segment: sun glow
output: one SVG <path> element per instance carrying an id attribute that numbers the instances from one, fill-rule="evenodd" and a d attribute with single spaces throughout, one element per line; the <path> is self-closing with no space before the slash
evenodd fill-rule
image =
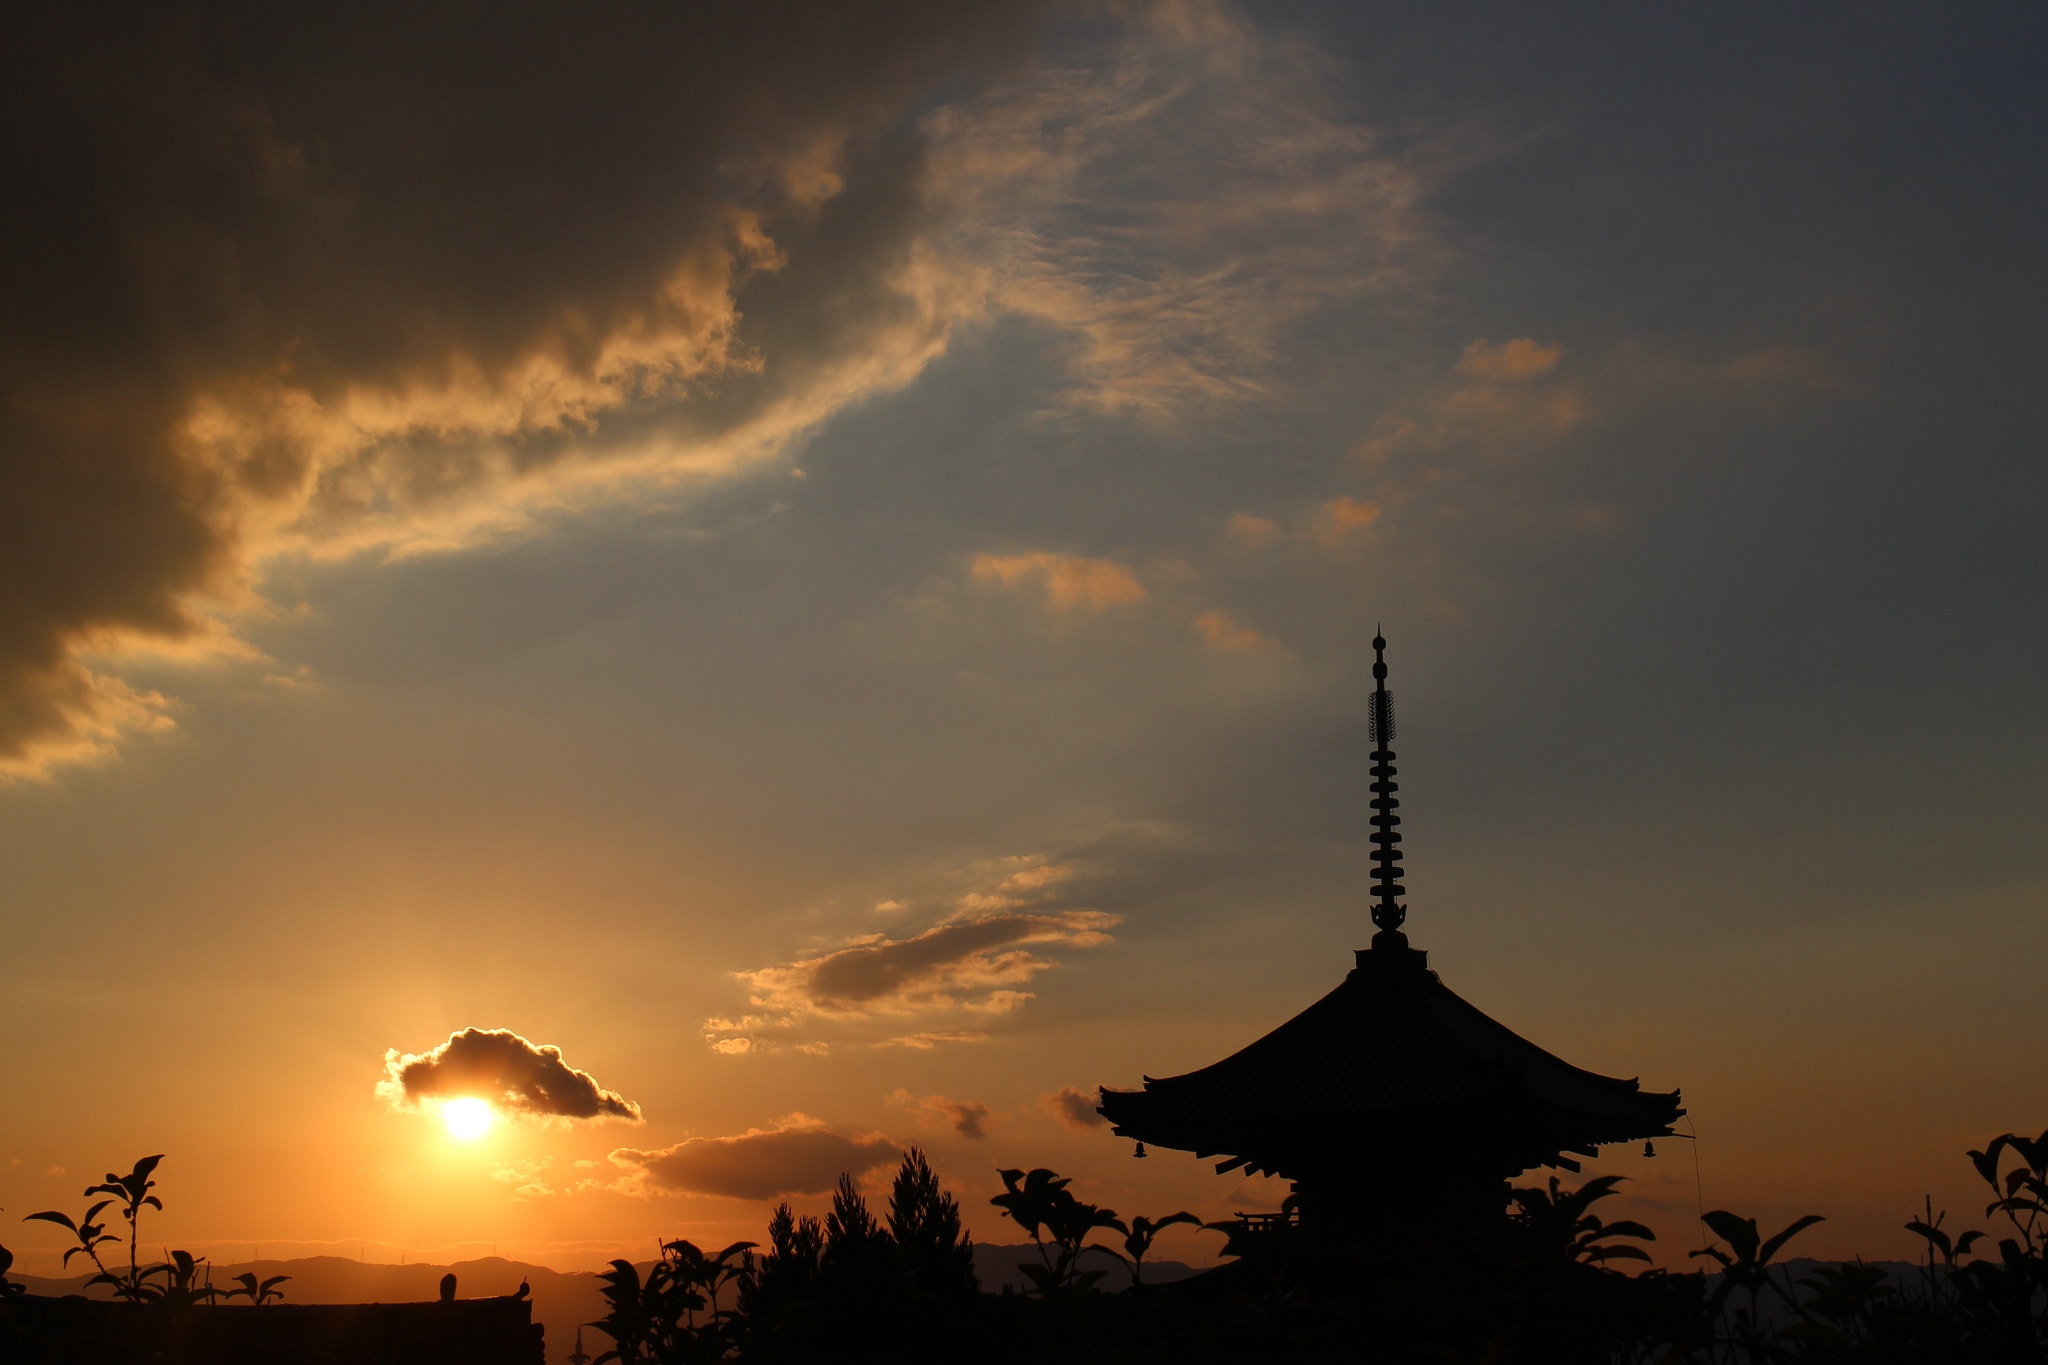
<path id="1" fill-rule="evenodd" d="M 473 1140 L 483 1135 L 493 1124 L 496 1114 L 485 1100 L 474 1098 L 461 1098 L 447 1102 L 442 1108 L 442 1116 L 451 1135 L 462 1140 Z"/>

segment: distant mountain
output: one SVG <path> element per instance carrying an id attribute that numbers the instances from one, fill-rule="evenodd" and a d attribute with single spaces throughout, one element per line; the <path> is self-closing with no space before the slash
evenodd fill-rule
<path id="1" fill-rule="evenodd" d="M 392 1303 L 436 1300 L 442 1275 L 456 1274 L 458 1298 L 488 1297 L 515 1293 L 522 1281 L 530 1285 L 534 1321 L 544 1324 L 548 1365 L 562 1365 L 573 1347 L 578 1325 L 596 1320 L 606 1311 L 596 1272 L 562 1272 L 496 1257 L 440 1265 L 368 1263 L 341 1257 L 322 1257 L 213 1264 L 211 1282 L 218 1286 L 232 1284 L 237 1274 L 254 1273 L 260 1281 L 279 1274 L 293 1277 L 280 1287 L 294 1303 Z M 999 1292 L 1006 1286 L 1022 1291 L 1030 1285 L 1018 1266 L 1039 1256 L 1033 1245 L 975 1245 L 975 1266 L 985 1292 Z M 85 1293 L 94 1298 L 112 1298 L 105 1286 L 85 1290 L 86 1274 L 54 1279 L 11 1273 L 9 1277 L 37 1295 L 56 1296 Z M 1089 1255 L 1086 1268 L 1107 1271 L 1100 1287 L 1114 1291 L 1130 1284 L 1129 1270 L 1109 1255 Z M 1198 1269 L 1177 1261 L 1146 1262 L 1145 1281 L 1163 1283 L 1198 1273 Z M 594 1356 L 609 1347 L 611 1341 L 593 1328 L 585 1332 L 586 1349 Z"/>

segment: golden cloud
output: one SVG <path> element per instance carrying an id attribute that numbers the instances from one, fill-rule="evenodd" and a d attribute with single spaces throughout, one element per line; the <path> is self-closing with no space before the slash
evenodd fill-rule
<path id="1" fill-rule="evenodd" d="M 973 560 L 970 571 L 972 578 L 1012 588 L 1035 582 L 1042 587 L 1047 605 L 1056 611 L 1099 610 L 1145 600 L 1149 594 L 1129 567 L 1114 561 L 1084 558 L 1040 551 L 1004 556 L 983 553 Z"/>
<path id="2" fill-rule="evenodd" d="M 640 1123 L 640 1106 L 599 1085 L 592 1076 L 568 1066 L 559 1047 L 533 1044 L 513 1031 L 469 1028 L 450 1035 L 445 1042 L 423 1054 L 404 1054 L 393 1048 L 385 1054 L 385 1079 L 378 1083 L 377 1092 L 398 1108 L 418 1108 L 423 1100 L 471 1097 L 484 1099 L 501 1112 L 567 1121 L 614 1119 Z"/>
<path id="3" fill-rule="evenodd" d="M 1056 964 L 1029 949 L 1046 943 L 1089 948 L 1109 941 L 1107 930 L 1119 922 L 1116 916 L 1092 910 L 998 912 L 954 919 L 902 940 L 872 934 L 824 955 L 737 974 L 751 986 L 753 1005 L 788 1014 L 814 1013 L 853 1018 L 963 1007 L 1007 1011 L 1031 997 L 1023 993 L 998 988 L 1019 985 Z"/>
<path id="4" fill-rule="evenodd" d="M 43 58 L 21 68 L 20 106 L 46 114 L 0 128 L 23 208 L 15 290 L 0 328 L 0 537 L 28 584 L 0 610 L 0 771 L 36 774 L 167 722 L 164 704 L 85 671 L 85 657 L 151 645 L 236 647 L 224 627 L 260 610 L 263 569 L 278 555 L 415 554 L 521 532 L 535 513 L 746 468 L 854 399 L 908 381 L 986 301 L 963 269 L 930 249 L 924 161 L 903 153 L 899 129 L 934 89 L 1026 47 L 1036 0 L 879 12 L 846 29 L 828 0 L 791 0 L 703 14 L 651 6 L 586 13 L 528 7 L 516 24 L 420 26 L 401 10 L 338 6 L 282 31 L 253 0 L 223 0 L 197 25 L 180 9 L 139 9 L 111 28 L 84 11 L 46 6 L 22 36 Z M 783 41 L 825 27 L 845 30 L 830 44 Z"/>

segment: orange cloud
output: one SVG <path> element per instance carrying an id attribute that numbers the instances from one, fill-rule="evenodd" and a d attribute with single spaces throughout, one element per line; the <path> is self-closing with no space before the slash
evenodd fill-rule
<path id="1" fill-rule="evenodd" d="M 1389 413 L 1379 424 L 1379 433 L 1362 443 L 1357 454 L 1375 465 L 1403 452 L 1443 458 L 1469 452 L 1492 458 L 1534 448 L 1581 425 L 1589 413 L 1579 388 L 1557 381 L 1554 375 L 1563 354 L 1561 345 L 1544 346 L 1524 337 L 1497 346 L 1482 339 L 1469 344 L 1451 372 L 1456 377 L 1435 388 L 1413 411 Z"/>
<path id="2" fill-rule="evenodd" d="M 1372 525 L 1381 516 L 1378 503 L 1358 500 L 1346 495 L 1342 495 L 1322 505 L 1316 516 L 1314 534 L 1317 540 L 1326 546 L 1336 546 Z"/>
<path id="3" fill-rule="evenodd" d="M 1262 548 L 1280 539 L 1282 535 L 1281 527 L 1275 521 L 1246 513 L 1239 513 L 1232 516 L 1226 524 L 1225 533 L 1227 538 L 1247 548 Z"/>
<path id="4" fill-rule="evenodd" d="M 629 1194 L 682 1193 L 745 1200 L 765 1200 L 784 1194 L 820 1194 L 832 1189 L 842 1172 L 857 1173 L 899 1160 L 897 1144 L 880 1134 L 843 1134 L 821 1120 L 795 1112 L 776 1121 L 776 1126 L 726 1137 L 688 1139 L 667 1148 L 650 1151 L 622 1148 L 609 1153 L 610 1160 L 628 1174 L 610 1188 Z"/>
<path id="5" fill-rule="evenodd" d="M 907 1089 L 899 1088 L 885 1097 L 885 1101 L 893 1106 L 903 1108 L 917 1115 L 921 1126 L 931 1128 L 944 1125 L 960 1136 L 977 1140 L 987 1137 L 986 1126 L 990 1118 L 990 1108 L 981 1101 L 951 1099 L 941 1095 L 915 1096 Z"/>
<path id="6" fill-rule="evenodd" d="M 1107 1126 L 1107 1120 L 1097 1112 L 1099 1097 L 1097 1092 L 1067 1086 L 1042 1098 L 1041 1103 L 1046 1112 L 1064 1126 L 1074 1131 L 1086 1131 Z"/>
<path id="7" fill-rule="evenodd" d="M 956 1030 L 952 1031 L 922 1032 L 891 1038 L 872 1045 L 878 1049 L 899 1047 L 913 1050 L 928 1051 L 943 1043 L 985 1041 L 988 1035 L 978 1031 Z M 823 1052 L 825 1045 L 818 1043 L 816 1049 Z"/>
<path id="8" fill-rule="evenodd" d="M 1148 593 L 1129 567 L 1111 560 L 1089 559 L 1042 551 L 1006 556 L 983 554 L 974 559 L 970 572 L 974 579 L 1015 589 L 1033 581 L 1042 585 L 1048 605 L 1056 610 L 1098 610 L 1147 599 Z"/>
<path id="9" fill-rule="evenodd" d="M 1208 647 L 1223 652 L 1249 653 L 1279 649 L 1277 642 L 1255 630 L 1238 622 L 1225 611 L 1211 610 L 1196 618 L 1194 625 L 1201 631 Z"/>
<path id="10" fill-rule="evenodd" d="M 1489 380 L 1517 382 L 1554 370 L 1562 357 L 1562 347 L 1557 345 L 1542 346 L 1532 339 L 1520 338 L 1496 346 L 1482 339 L 1469 343 L 1454 370 L 1458 373 Z"/>

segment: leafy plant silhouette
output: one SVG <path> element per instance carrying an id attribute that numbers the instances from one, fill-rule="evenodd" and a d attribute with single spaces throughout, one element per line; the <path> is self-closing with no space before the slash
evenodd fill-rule
<path id="1" fill-rule="evenodd" d="M 1705 1213 L 1701 1219 L 1728 1247 L 1712 1244 L 1688 1255 L 1713 1259 L 1722 1266 L 1721 1281 L 1706 1303 L 1710 1319 L 1728 1318 L 1727 1339 L 1757 1359 L 1768 1358 L 1772 1330 L 1759 1315 L 1760 1292 L 1768 1288 L 1796 1313 L 1801 1306 L 1788 1281 L 1782 1285 L 1771 1273 L 1775 1256 L 1798 1232 L 1825 1220 L 1817 1215 L 1805 1215 L 1769 1238 L 1762 1238 L 1757 1221 L 1723 1210 Z M 1737 1289 L 1747 1292 L 1747 1306 L 1730 1313 L 1726 1306 Z"/>
<path id="2" fill-rule="evenodd" d="M 1131 1268 L 1133 1287 L 1143 1286 L 1142 1267 L 1145 1256 L 1149 1254 L 1158 1233 L 1169 1227 L 1180 1225 L 1205 1226 L 1197 1215 L 1186 1211 L 1180 1211 L 1157 1220 L 1141 1215 L 1132 1217 L 1127 1227 L 1118 1224 L 1118 1230 L 1125 1231 L 1125 1259 Z"/>
<path id="3" fill-rule="evenodd" d="M 261 1306 L 273 1298 L 281 1300 L 285 1295 L 276 1286 L 291 1279 L 289 1275 L 277 1275 L 259 1281 L 255 1273 L 246 1272 L 233 1277 L 237 1288 L 220 1291 L 223 1299 L 245 1295 L 253 1306 Z"/>
<path id="4" fill-rule="evenodd" d="M 69 1216 L 59 1211 L 44 1211 L 25 1216 L 24 1221 L 46 1221 L 63 1227 L 73 1233 L 77 1244 L 65 1250 L 62 1264 L 68 1268 L 72 1256 L 83 1253 L 87 1255 L 105 1276 L 106 1271 L 98 1253 L 98 1247 L 119 1239 L 105 1232 L 104 1225 L 94 1221 L 113 1201 L 103 1200 L 89 1208 L 79 1220 L 75 1221 Z"/>
<path id="5" fill-rule="evenodd" d="M 1067 1189 L 1071 1179 L 1039 1167 L 1028 1172 L 1015 1169 L 999 1170 L 1007 1191 L 990 1202 L 1027 1230 L 1040 1255 L 1041 1265 L 1025 1264 L 1019 1268 L 1031 1280 L 1041 1298 L 1063 1292 L 1093 1288 L 1106 1272 L 1080 1269 L 1078 1263 L 1085 1251 L 1098 1250 L 1114 1256 L 1108 1248 L 1086 1246 L 1087 1235 L 1101 1227 L 1129 1233 L 1113 1211 L 1081 1201 Z"/>
<path id="6" fill-rule="evenodd" d="M 1509 1192 L 1515 1206 L 1514 1220 L 1531 1235 L 1536 1244 L 1569 1261 L 1600 1266 L 1611 1260 L 1650 1261 L 1650 1255 L 1640 1247 L 1610 1242 L 1610 1238 L 1625 1237 L 1654 1242 L 1656 1233 L 1638 1221 L 1624 1220 L 1608 1223 L 1589 1210 L 1593 1204 L 1612 1195 L 1623 1177 L 1608 1175 L 1588 1180 L 1573 1191 L 1562 1190 L 1559 1178 L 1550 1176 L 1547 1189 L 1518 1187 Z"/>
<path id="7" fill-rule="evenodd" d="M 23 1221 L 38 1220 L 60 1225 L 72 1232 L 77 1243 L 65 1251 L 64 1264 L 68 1266 L 71 1257 L 82 1252 L 93 1261 L 99 1272 L 86 1283 L 111 1285 L 116 1296 L 136 1303 L 168 1299 L 187 1303 L 197 1297 L 210 1297 L 210 1291 L 197 1291 L 190 1282 L 196 1262 L 184 1252 L 173 1253 L 175 1260 L 146 1268 L 139 1266 L 139 1215 L 145 1207 L 163 1210 L 160 1198 L 149 1193 L 157 1183 L 150 1177 L 163 1158 L 163 1153 L 139 1159 L 127 1176 L 109 1172 L 104 1183 L 88 1187 L 84 1192 L 86 1199 L 100 1193 L 112 1196 L 93 1204 L 77 1222 L 59 1211 L 44 1211 L 29 1215 Z M 105 1209 L 117 1205 L 129 1227 L 129 1262 L 126 1275 L 110 1271 L 101 1258 L 99 1247 L 120 1240 L 97 1221 Z M 166 1285 L 156 1286 L 148 1282 L 158 1276 L 166 1277 Z"/>
<path id="8" fill-rule="evenodd" d="M 10 1299 L 25 1296 L 27 1292 L 26 1286 L 7 1280 L 7 1273 L 12 1267 L 15 1259 L 13 1253 L 3 1245 L 0 1245 L 0 1302 Z"/>
<path id="9" fill-rule="evenodd" d="M 746 1272 L 753 1242 L 737 1242 L 710 1256 L 685 1239 L 661 1243 L 662 1258 L 651 1266 L 643 1283 L 636 1267 L 621 1258 L 611 1262 L 611 1269 L 599 1277 L 609 1313 L 589 1325 L 609 1334 L 616 1345 L 596 1358 L 596 1365 L 609 1361 L 656 1362 L 660 1365 L 694 1365 L 725 1360 L 737 1342 L 736 1313 L 717 1304 L 720 1291 Z"/>

